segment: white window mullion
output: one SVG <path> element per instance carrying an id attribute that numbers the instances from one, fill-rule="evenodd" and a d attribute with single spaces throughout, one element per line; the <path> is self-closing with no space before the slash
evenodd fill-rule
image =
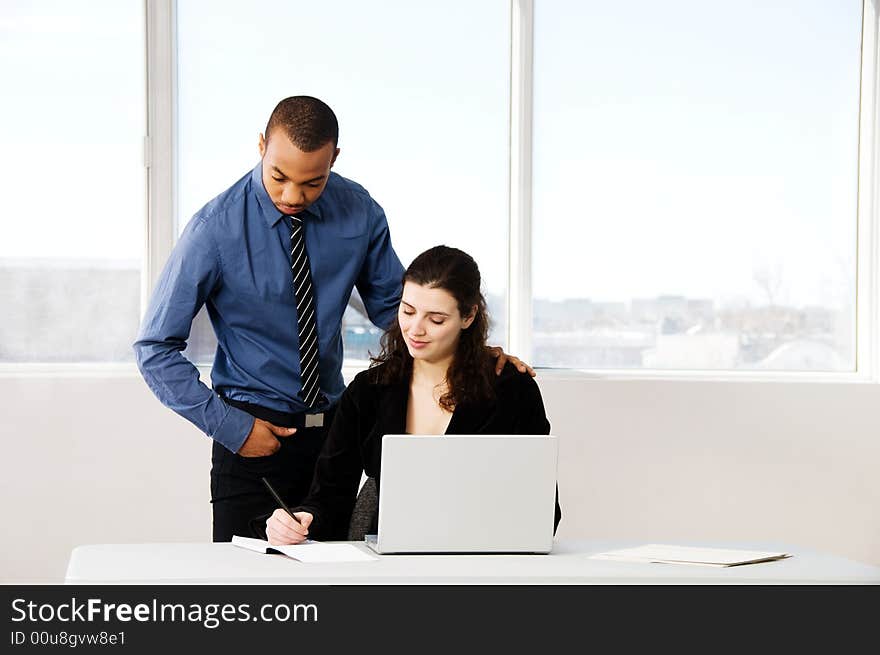
<path id="1" fill-rule="evenodd" d="M 510 162 L 509 191 L 510 195 L 508 309 L 508 351 L 531 362 L 532 320 L 531 248 L 532 230 L 532 118 L 533 96 L 533 28 L 534 0 L 512 0 L 511 9 Z"/>
<path id="2" fill-rule="evenodd" d="M 142 316 L 157 278 L 175 242 L 175 215 L 176 197 L 174 180 L 176 161 L 176 59 L 175 0 L 146 0 L 147 56 L 147 129 L 144 144 L 144 158 L 147 176 L 147 207 L 145 231 L 145 250 L 142 289 L 141 312 Z"/>
<path id="3" fill-rule="evenodd" d="M 878 15 L 874 0 L 866 0 L 863 4 L 862 56 L 860 98 L 858 206 L 857 251 L 857 278 L 856 363 L 859 377 L 877 381 L 880 368 L 880 306 L 876 296 L 880 290 L 880 254 L 877 209 L 878 173 L 876 163 L 880 132 L 880 110 L 877 99 L 877 92 L 880 87 L 880 51 L 878 47 Z"/>

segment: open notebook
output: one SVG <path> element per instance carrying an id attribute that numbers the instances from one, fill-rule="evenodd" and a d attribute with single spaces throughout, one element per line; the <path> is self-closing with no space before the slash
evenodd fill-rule
<path id="1" fill-rule="evenodd" d="M 308 540 L 300 544 L 272 546 L 266 540 L 244 537 L 235 535 L 232 539 L 232 544 L 245 549 L 261 553 L 277 553 L 285 555 L 301 562 L 313 563 L 320 562 L 348 562 L 375 561 L 376 557 L 351 544 L 339 543 L 325 543 Z"/>
<path id="2" fill-rule="evenodd" d="M 790 557 L 789 553 L 729 549 L 694 547 L 658 544 L 650 544 L 642 546 L 594 554 L 589 557 L 595 559 L 628 562 L 642 562 L 665 563 L 726 567 L 778 560 Z"/>

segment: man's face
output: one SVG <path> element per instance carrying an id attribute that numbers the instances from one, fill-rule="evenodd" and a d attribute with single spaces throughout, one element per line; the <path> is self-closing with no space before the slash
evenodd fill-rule
<path id="1" fill-rule="evenodd" d="M 330 170 L 339 152 L 331 141 L 314 152 L 304 152 L 295 146 L 281 130 L 276 129 L 267 140 L 260 134 L 259 148 L 262 159 L 262 177 L 264 186 L 276 208 L 284 214 L 293 215 L 302 212 L 318 199 L 323 191 L 329 178 Z"/>

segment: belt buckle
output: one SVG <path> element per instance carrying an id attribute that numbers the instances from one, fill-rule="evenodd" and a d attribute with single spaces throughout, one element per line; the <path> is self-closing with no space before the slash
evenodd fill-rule
<path id="1" fill-rule="evenodd" d="M 316 414 L 307 414 L 305 417 L 305 428 L 316 427 L 323 427 L 324 423 L 324 413 L 318 413 Z"/>

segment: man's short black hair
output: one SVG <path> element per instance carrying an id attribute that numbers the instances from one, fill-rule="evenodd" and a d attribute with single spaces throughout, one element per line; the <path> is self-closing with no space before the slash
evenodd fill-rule
<path id="1" fill-rule="evenodd" d="M 267 142 L 273 129 L 280 128 L 294 145 L 304 152 L 314 152 L 332 140 L 335 149 L 338 142 L 338 124 L 336 116 L 330 107 L 319 99 L 308 96 L 291 96 L 280 101 L 273 111 L 266 126 L 265 138 Z"/>

